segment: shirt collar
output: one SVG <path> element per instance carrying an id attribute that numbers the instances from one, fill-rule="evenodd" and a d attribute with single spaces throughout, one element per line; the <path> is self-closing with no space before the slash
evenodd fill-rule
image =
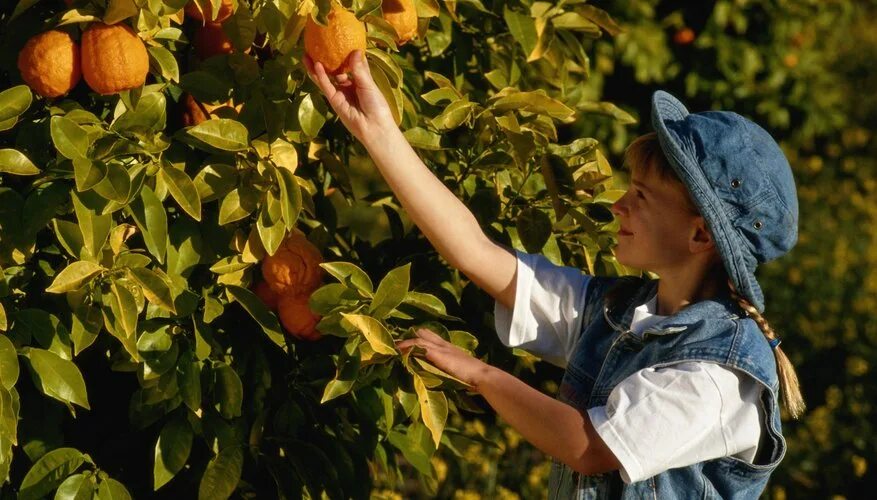
<path id="1" fill-rule="evenodd" d="M 643 335 L 647 334 L 662 335 L 681 332 L 685 330 L 691 325 L 708 318 L 713 319 L 730 319 L 740 317 L 741 310 L 738 304 L 731 298 L 729 293 L 725 292 L 718 296 L 696 302 L 685 307 L 673 315 L 665 316 L 659 321 L 644 330 Z M 647 304 L 656 299 L 658 280 L 644 280 L 643 284 L 626 299 L 622 298 L 615 307 L 610 308 L 604 304 L 604 315 L 610 325 L 617 330 L 625 331 L 629 330 L 638 307 L 643 304 Z"/>

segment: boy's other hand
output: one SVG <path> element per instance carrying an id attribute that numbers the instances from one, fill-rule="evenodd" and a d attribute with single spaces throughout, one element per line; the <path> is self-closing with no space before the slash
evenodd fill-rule
<path id="1" fill-rule="evenodd" d="M 389 128 L 396 128 L 388 103 L 373 80 L 363 51 L 356 50 L 348 56 L 348 66 L 351 70 L 350 77 L 345 73 L 337 76 L 334 85 L 322 64 L 305 55 L 304 60 L 309 76 L 319 87 L 328 100 L 329 104 L 345 126 L 358 140 L 368 147 L 369 143 L 380 139 Z"/>

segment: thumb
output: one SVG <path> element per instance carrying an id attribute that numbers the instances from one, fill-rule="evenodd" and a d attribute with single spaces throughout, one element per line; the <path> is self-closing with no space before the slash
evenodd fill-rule
<path id="1" fill-rule="evenodd" d="M 367 61 L 363 51 L 358 50 L 351 54 L 351 71 L 355 84 L 358 89 L 371 89 L 375 87 L 374 81 L 371 75 Z"/>

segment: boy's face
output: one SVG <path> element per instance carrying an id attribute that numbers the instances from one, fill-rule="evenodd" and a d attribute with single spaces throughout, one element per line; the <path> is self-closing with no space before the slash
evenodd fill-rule
<path id="1" fill-rule="evenodd" d="M 620 226 L 615 254 L 621 264 L 638 269 L 654 272 L 660 275 L 680 269 L 690 262 L 692 253 L 701 249 L 705 238 L 703 220 L 690 206 L 684 186 L 677 182 L 663 181 L 652 169 L 642 168 L 632 173 L 629 190 L 610 209 L 619 218 Z"/>

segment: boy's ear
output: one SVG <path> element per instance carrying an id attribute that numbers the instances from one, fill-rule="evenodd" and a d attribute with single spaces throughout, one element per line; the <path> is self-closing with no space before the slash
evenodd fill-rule
<path id="1" fill-rule="evenodd" d="M 694 230 L 692 236 L 689 242 L 689 248 L 692 253 L 698 253 L 711 250 L 715 247 L 712 235 L 702 215 L 695 218 Z"/>

